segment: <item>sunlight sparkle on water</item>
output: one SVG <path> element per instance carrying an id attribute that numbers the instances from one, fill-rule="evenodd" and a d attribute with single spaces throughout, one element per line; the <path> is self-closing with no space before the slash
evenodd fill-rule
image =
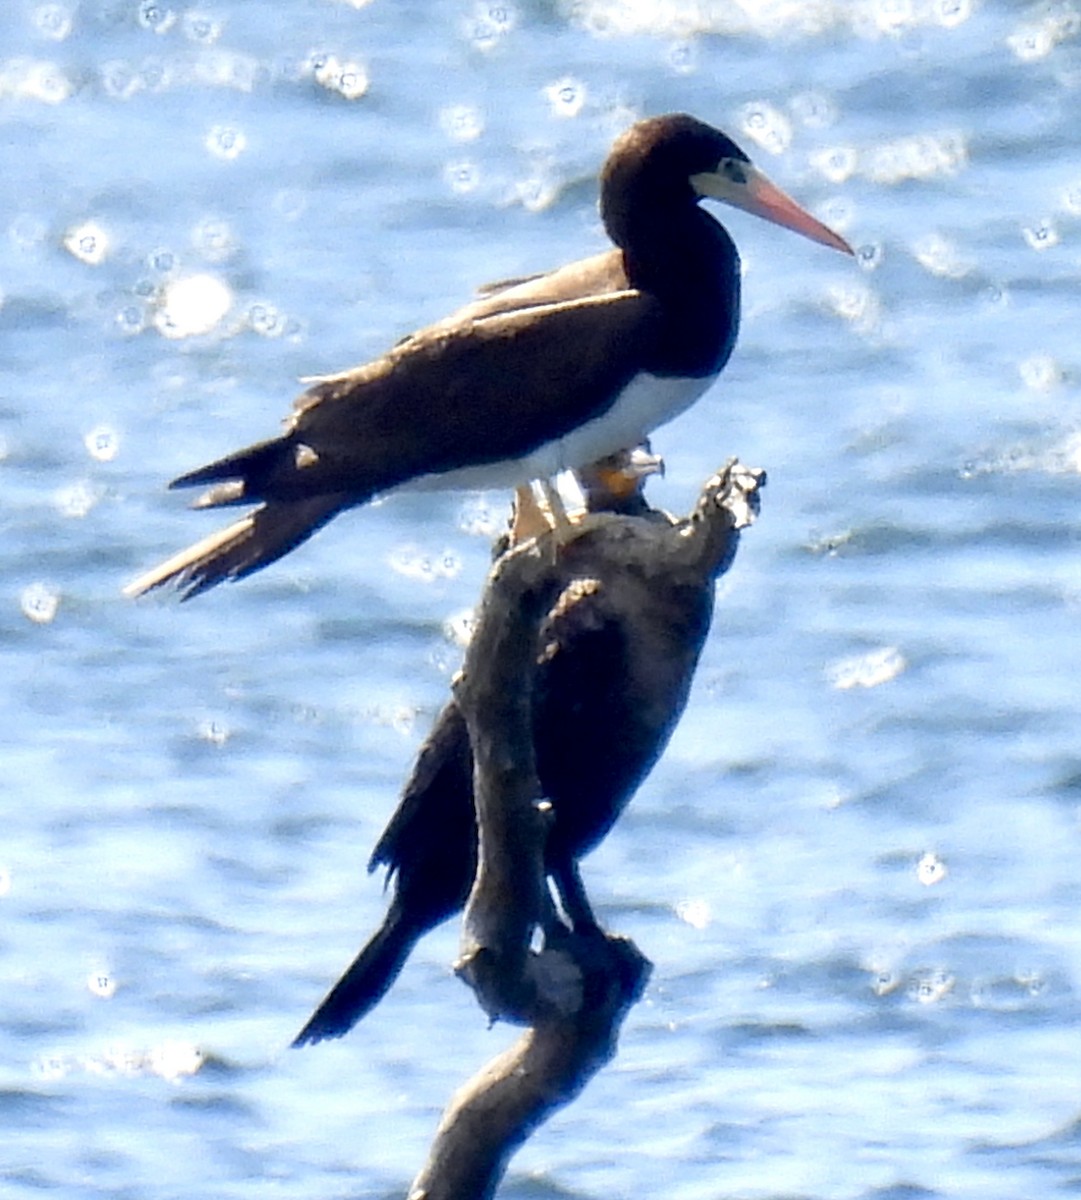
<path id="1" fill-rule="evenodd" d="M 19 100 L 29 100 L 51 105 L 61 104 L 72 96 L 75 86 L 72 81 L 58 64 L 47 60 L 20 59 L 0 61 L 0 99 L 9 96 Z"/>
<path id="2" fill-rule="evenodd" d="M 444 636 L 448 641 L 457 646 L 463 648 L 468 646 L 476 626 L 476 612 L 471 608 L 450 615 L 444 621 L 442 627 Z"/>
<path id="3" fill-rule="evenodd" d="M 116 431 L 106 425 L 100 425 L 91 429 L 84 437 L 84 446 L 91 457 L 100 462 L 112 461 L 119 452 L 119 439 Z"/>
<path id="4" fill-rule="evenodd" d="M 541 174 L 537 174 L 517 182 L 514 187 L 514 196 L 528 212 L 540 212 L 550 207 L 558 198 L 560 191 L 557 181 Z"/>
<path id="5" fill-rule="evenodd" d="M 850 324 L 856 332 L 866 334 L 874 332 L 879 327 L 881 316 L 881 305 L 877 293 L 867 285 L 857 281 L 836 283 L 828 288 L 826 294 L 826 304 L 832 312 Z"/>
<path id="6" fill-rule="evenodd" d="M 160 35 L 166 33 L 173 25 L 177 18 L 176 12 L 155 0 L 142 0 L 138 7 L 137 19 L 141 27 Z"/>
<path id="7" fill-rule="evenodd" d="M 89 265 L 98 265 L 104 261 L 109 251 L 109 236 L 101 226 L 92 221 L 88 221 L 71 229 L 64 235 L 63 242 L 65 249 L 80 261 Z"/>
<path id="8" fill-rule="evenodd" d="M 1016 57 L 1023 62 L 1031 62 L 1044 58 L 1053 51 L 1057 43 L 1054 26 L 1049 22 L 1045 22 L 1022 26 L 1007 38 L 1007 44 Z"/>
<path id="9" fill-rule="evenodd" d="M 946 132 L 933 134 L 920 134 L 872 146 L 863 154 L 863 173 L 874 182 L 892 186 L 908 179 L 926 179 L 943 174 L 954 174 L 968 165 L 967 142 L 962 132 Z"/>
<path id="10" fill-rule="evenodd" d="M 225 745 L 231 735 L 231 730 L 225 722 L 212 718 L 206 718 L 199 723 L 197 734 L 199 738 L 219 748 Z"/>
<path id="11" fill-rule="evenodd" d="M 693 928 L 703 930 L 708 927 L 712 919 L 712 912 L 708 901 L 700 898 L 680 900 L 675 906 L 675 910 L 678 917 Z"/>
<path id="12" fill-rule="evenodd" d="M 98 502 L 102 492 L 87 481 L 80 481 L 58 489 L 54 495 L 54 503 L 59 512 L 64 516 L 72 518 L 81 518 L 86 516 Z"/>
<path id="13" fill-rule="evenodd" d="M 430 554 L 411 544 L 396 547 L 388 559 L 388 564 L 397 574 L 426 583 L 431 583 L 437 580 L 455 578 L 461 571 L 461 560 L 452 550 L 446 549 L 440 554 Z"/>
<path id="14" fill-rule="evenodd" d="M 692 39 L 676 41 L 669 46 L 664 57 L 664 61 L 673 72 L 679 75 L 690 75 L 698 70 L 699 62 L 698 42 Z"/>
<path id="15" fill-rule="evenodd" d="M 58 611 L 60 603 L 60 594 L 44 583 L 38 582 L 26 587 L 21 594 L 20 603 L 21 610 L 26 618 L 37 624 L 48 624 L 54 619 Z"/>
<path id="16" fill-rule="evenodd" d="M 789 108 L 795 118 L 805 127 L 819 129 L 831 126 L 838 120 L 839 114 L 837 102 L 830 95 L 816 91 L 799 93 L 789 102 Z"/>
<path id="17" fill-rule="evenodd" d="M 865 654 L 844 659 L 827 668 L 827 677 L 834 688 L 841 690 L 875 687 L 894 679 L 904 671 L 907 665 L 903 655 L 896 647 L 887 647 Z"/>
<path id="18" fill-rule="evenodd" d="M 811 165 L 833 184 L 842 183 L 849 179 L 856 170 L 858 161 L 857 153 L 853 147 L 845 146 L 836 146 L 814 153 L 811 158 Z"/>
<path id="19" fill-rule="evenodd" d="M 246 149 L 247 141 L 246 137 L 242 131 L 232 126 L 217 125 L 211 128 L 204 143 L 209 152 L 216 157 L 226 160 L 234 160 Z"/>
<path id="20" fill-rule="evenodd" d="M 197 1047 L 190 1043 L 175 1041 L 166 1041 L 152 1048 L 144 1057 L 145 1069 L 157 1076 L 170 1081 L 175 1081 L 195 1074 L 204 1063 L 204 1055 Z"/>
<path id="21" fill-rule="evenodd" d="M 198 274 L 173 280 L 165 288 L 154 316 L 154 325 L 161 335 L 170 339 L 178 339 L 212 333 L 229 311 L 233 302 L 233 295 L 226 283 L 215 275 Z"/>
<path id="22" fill-rule="evenodd" d="M 945 863 L 933 852 L 927 852 L 921 857 L 916 866 L 916 873 L 918 881 L 924 886 L 932 886 L 941 882 L 946 878 L 948 871 Z"/>
<path id="23" fill-rule="evenodd" d="M 33 12 L 33 23 L 39 33 L 50 40 L 61 41 L 67 38 L 71 32 L 73 21 L 71 12 L 66 6 L 55 3 L 48 3 L 40 6 Z"/>
<path id="24" fill-rule="evenodd" d="M 934 7 L 937 23 L 946 28 L 956 28 L 962 24 L 971 17 L 973 10 L 973 0 L 936 0 Z"/>
<path id="25" fill-rule="evenodd" d="M 326 89 L 336 92 L 348 100 L 355 100 L 364 96 L 370 88 L 370 80 L 368 72 L 364 65 L 354 60 L 341 60 L 330 54 L 316 66 L 315 73 L 316 82 Z"/>
<path id="26" fill-rule="evenodd" d="M 466 35 L 476 48 L 483 51 L 493 50 L 514 28 L 517 23 L 517 14 L 512 4 L 494 1 L 489 3 L 481 3 L 477 5 L 471 17 L 467 18 L 465 29 Z"/>
<path id="27" fill-rule="evenodd" d="M 888 968 L 881 968 L 873 973 L 871 988 L 875 995 L 881 997 L 893 993 L 902 984 L 902 978 L 898 973 Z"/>
<path id="28" fill-rule="evenodd" d="M 123 336 L 133 336 L 142 332 L 146 327 L 146 312 L 144 307 L 137 303 L 123 305 L 115 314 L 115 323 L 118 330 Z"/>
<path id="29" fill-rule="evenodd" d="M 949 278 L 961 278 L 970 272 L 971 266 L 962 257 L 955 244 L 941 234 L 931 232 L 917 239 L 913 246 L 913 253 L 917 261 L 933 275 Z"/>
<path id="30" fill-rule="evenodd" d="M 101 86 L 106 95 L 113 99 L 128 100 L 141 91 L 144 85 L 141 77 L 132 65 L 122 60 L 113 60 L 102 63 L 98 70 Z"/>
<path id="31" fill-rule="evenodd" d="M 212 44 L 220 37 L 222 30 L 222 23 L 207 13 L 194 10 L 190 10 L 183 15 L 183 30 L 185 35 L 189 40 L 206 45 Z"/>
<path id="32" fill-rule="evenodd" d="M 914 24 L 915 6 L 912 0 L 878 0 L 874 7 L 875 20 L 879 29 L 888 33 L 895 33 Z"/>
<path id="33" fill-rule="evenodd" d="M 1044 251 L 1052 248 L 1059 244 L 1060 236 L 1054 224 L 1049 219 L 1044 219 L 1031 226 L 1022 227 L 1022 234 L 1029 247 L 1037 251 Z"/>
<path id="34" fill-rule="evenodd" d="M 956 987 L 956 978 L 943 968 L 919 972 L 911 981 L 908 991 L 909 996 L 921 1004 L 933 1004 L 945 999 Z"/>
<path id="35" fill-rule="evenodd" d="M 506 515 L 502 508 L 498 509 L 483 496 L 469 496 L 462 504 L 457 517 L 457 527 L 465 534 L 493 539 L 507 526 Z"/>
<path id="36" fill-rule="evenodd" d="M 1025 386 L 1034 391 L 1046 392 L 1051 390 L 1061 383 L 1063 378 L 1062 368 L 1053 356 L 1044 354 L 1035 354 L 1018 363 L 1018 371 Z"/>
<path id="37" fill-rule="evenodd" d="M 543 90 L 553 116 L 565 118 L 571 118 L 579 115 L 586 101 L 587 90 L 583 82 L 569 77 L 564 77 L 554 82 Z"/>
<path id="38" fill-rule="evenodd" d="M 42 1056 L 34 1064 L 34 1068 L 41 1077 L 50 1080 L 59 1080 L 76 1073 L 100 1077 L 118 1076 L 128 1078 L 144 1075 L 152 1075 L 174 1083 L 197 1073 L 205 1061 L 205 1055 L 194 1044 L 176 1041 L 166 1041 L 145 1051 L 123 1046 L 112 1047 L 100 1053 L 81 1055 L 58 1054 Z"/>
<path id="39" fill-rule="evenodd" d="M 444 179 L 451 191 L 460 195 L 468 194 L 476 190 L 480 182 L 480 172 L 478 167 L 475 163 L 468 160 L 460 160 L 447 164 L 443 173 Z"/>
<path id="40" fill-rule="evenodd" d="M 793 134 L 792 126 L 788 117 L 779 109 L 766 101 L 754 101 L 744 106 L 740 115 L 740 126 L 743 132 L 761 147 L 772 154 L 781 154 L 790 146 Z"/>
<path id="41" fill-rule="evenodd" d="M 264 337 L 273 338 L 282 336 L 289 327 L 289 322 L 283 313 L 272 304 L 265 302 L 258 302 L 251 305 L 248 310 L 246 316 L 247 325 L 254 332 Z"/>
<path id="42" fill-rule="evenodd" d="M 117 989 L 116 979 L 106 970 L 92 971 L 87 977 L 86 986 L 93 995 L 103 999 L 110 999 L 114 996 Z"/>

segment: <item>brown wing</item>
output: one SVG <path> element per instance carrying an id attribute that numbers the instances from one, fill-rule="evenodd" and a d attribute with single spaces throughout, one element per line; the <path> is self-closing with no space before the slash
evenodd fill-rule
<path id="1" fill-rule="evenodd" d="M 416 477 L 520 456 L 605 410 L 656 339 L 659 306 L 648 296 L 628 287 L 621 254 L 614 250 L 508 286 L 474 301 L 451 316 L 402 340 L 383 357 L 344 372 L 307 381 L 313 385 L 298 398 L 282 435 L 223 457 L 173 480 L 172 487 L 214 485 L 196 504 L 198 508 L 274 499 L 295 500 L 333 493 L 355 504 Z"/>
<path id="2" fill-rule="evenodd" d="M 522 456 L 605 411 L 638 369 L 658 335 L 659 305 L 653 298 L 632 288 L 597 295 L 486 312 L 484 301 L 464 310 L 465 316 L 424 329 L 372 364 L 316 382 L 298 401 L 288 436 L 312 452 L 304 473 L 306 488 L 371 494 L 423 475 Z M 491 299 L 526 299 L 518 294 L 536 285 L 526 284 Z"/>

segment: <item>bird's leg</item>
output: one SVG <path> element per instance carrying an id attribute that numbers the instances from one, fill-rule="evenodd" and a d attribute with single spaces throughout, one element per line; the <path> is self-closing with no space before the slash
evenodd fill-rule
<path id="1" fill-rule="evenodd" d="M 574 526 L 567 512 L 557 487 L 549 479 L 540 479 L 535 483 L 543 498 L 543 503 L 539 500 L 533 485 L 520 486 L 515 491 L 513 516 L 511 528 L 511 545 L 518 545 L 530 538 L 552 533 L 556 550 L 568 541 Z"/>
<path id="2" fill-rule="evenodd" d="M 547 515 L 538 502 L 531 485 L 526 484 L 517 488 L 514 497 L 514 507 L 510 538 L 512 546 L 516 546 L 531 538 L 539 537 L 551 530 L 551 524 Z"/>
<path id="3" fill-rule="evenodd" d="M 556 903 L 551 890 L 551 885 L 547 884 L 544 891 L 544 909 L 540 923 L 540 927 L 543 933 L 545 946 L 550 947 L 570 935 L 572 931 L 561 909 Z"/>
<path id="4" fill-rule="evenodd" d="M 600 927 L 585 891 L 577 865 L 572 859 L 551 869 L 551 875 L 558 892 L 562 909 L 576 934 L 586 934 L 599 931 Z"/>
<path id="5" fill-rule="evenodd" d="M 538 481 L 540 489 L 545 499 L 550 517 L 549 524 L 558 545 L 565 544 L 574 528 L 557 487 L 552 480 L 546 478 Z"/>

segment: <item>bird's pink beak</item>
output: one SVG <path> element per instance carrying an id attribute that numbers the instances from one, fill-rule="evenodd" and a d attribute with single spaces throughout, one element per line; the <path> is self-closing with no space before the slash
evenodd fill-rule
<path id="1" fill-rule="evenodd" d="M 812 240 L 850 255 L 855 254 L 851 245 L 840 235 L 813 216 L 750 163 L 733 159 L 721 164 L 721 170 L 695 175 L 691 181 L 699 194 L 722 201 L 761 218 L 798 233 Z M 724 170 L 726 164 L 735 169 Z"/>

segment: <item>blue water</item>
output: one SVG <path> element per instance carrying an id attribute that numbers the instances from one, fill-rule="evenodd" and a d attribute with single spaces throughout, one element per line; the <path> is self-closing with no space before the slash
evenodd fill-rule
<path id="1" fill-rule="evenodd" d="M 0 1193 L 133 1199 L 400 1196 L 421 1162 L 450 1092 L 514 1034 L 486 1024 L 448 968 L 457 948 L 453 925 L 425 941 L 389 998 L 345 1041 L 293 1053 L 286 1044 L 380 916 L 383 895 L 362 867 L 452 673 L 507 496 L 403 495 L 340 519 L 301 551 L 261 575 L 187 605 L 122 600 L 124 581 L 213 527 L 162 487 L 171 476 L 275 430 L 302 376 L 349 366 L 465 300 L 478 283 L 543 269 L 604 245 L 595 209 L 595 172 L 613 135 L 639 114 L 685 109 L 730 131 L 770 174 L 860 247 L 856 263 L 736 213 L 728 219 L 746 262 L 744 329 L 734 359 L 713 392 L 654 439 L 669 464 L 654 501 L 681 512 L 729 453 L 770 470 L 762 515 L 721 587 L 718 615 L 687 714 L 667 754 L 585 874 L 599 911 L 657 964 L 645 1001 L 629 1015 L 617 1060 L 511 1164 L 506 1196 L 825 1200 L 1071 1196 L 1081 1191 L 1081 701 L 1079 305 L 1081 274 L 1081 10 L 1073 3 L 925 0 L 507 3 L 158 3 L 9 1 L 0 12 L 0 607 L 4 818 L 0 849 Z"/>

